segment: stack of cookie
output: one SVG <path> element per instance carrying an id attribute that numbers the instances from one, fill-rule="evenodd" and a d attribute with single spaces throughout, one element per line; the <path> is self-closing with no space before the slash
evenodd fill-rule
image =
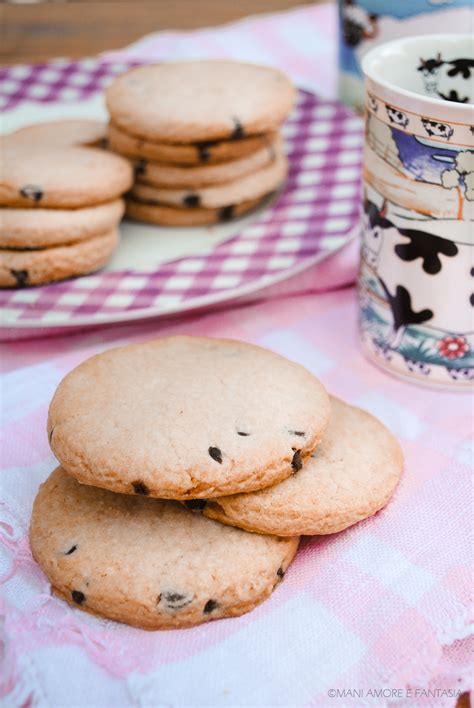
<path id="1" fill-rule="evenodd" d="M 134 160 L 136 182 L 127 200 L 127 215 L 133 219 L 167 225 L 202 225 L 225 221 L 249 211 L 282 185 L 288 171 L 279 130 L 295 101 L 295 90 L 288 78 L 276 69 L 230 61 L 185 61 L 135 68 L 117 78 L 106 91 L 106 100 L 111 118 L 107 140 L 111 149 Z"/>
<path id="2" fill-rule="evenodd" d="M 59 596 L 85 610 L 148 629 L 190 626 L 212 619 L 234 616 L 247 612 L 268 597 L 282 579 L 296 552 L 301 534 L 325 534 L 339 531 L 383 508 L 393 493 L 402 471 L 402 455 L 397 442 L 377 419 L 328 395 L 322 384 L 304 368 L 262 348 L 236 341 L 188 337 L 172 337 L 104 352 L 84 362 L 61 382 L 51 403 L 48 419 L 49 442 L 61 465 L 41 487 L 33 508 L 30 539 L 33 554 Z"/>
<path id="3" fill-rule="evenodd" d="M 111 256 L 118 242 L 118 226 L 124 211 L 122 196 L 131 186 L 133 175 L 129 162 L 120 157 L 94 148 L 81 146 L 81 141 L 97 142 L 103 129 L 100 124 L 81 121 L 67 121 L 30 127 L 3 139 L 1 146 L 0 207 L 0 287 L 21 287 L 46 283 L 92 272 L 102 267 Z"/>

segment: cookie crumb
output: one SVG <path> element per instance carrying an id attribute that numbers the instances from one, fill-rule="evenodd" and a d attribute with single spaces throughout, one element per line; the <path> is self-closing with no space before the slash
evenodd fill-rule
<path id="1" fill-rule="evenodd" d="M 299 471 L 302 467 L 301 451 L 297 450 L 294 453 L 291 464 L 293 471 L 295 472 Z"/>
<path id="2" fill-rule="evenodd" d="M 217 601 L 213 599 L 211 599 L 206 602 L 203 611 L 204 614 L 208 614 L 215 610 L 219 606 Z"/>
<path id="3" fill-rule="evenodd" d="M 210 448 L 209 446 L 208 452 L 211 458 L 218 462 L 220 464 L 222 464 L 222 453 L 220 449 L 216 447 L 211 446 Z"/>
<path id="4" fill-rule="evenodd" d="M 136 494 L 145 495 L 149 495 L 149 491 L 148 487 L 142 482 L 140 481 L 136 481 L 132 483 L 132 485 L 133 489 Z"/>
<path id="5" fill-rule="evenodd" d="M 74 589 L 71 593 L 72 598 L 74 602 L 80 605 L 83 604 L 83 603 L 86 599 L 85 595 L 81 591 L 75 590 Z"/>

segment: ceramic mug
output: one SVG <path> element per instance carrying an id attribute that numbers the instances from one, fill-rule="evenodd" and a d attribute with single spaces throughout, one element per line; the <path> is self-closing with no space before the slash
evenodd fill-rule
<path id="1" fill-rule="evenodd" d="M 364 220 L 359 281 L 360 329 L 363 346 L 370 358 L 389 371 L 420 382 L 458 389 L 468 388 L 474 379 L 474 42 L 470 35 L 433 35 L 396 40 L 376 48 L 364 58 L 366 121 L 363 177 L 364 183 Z"/>

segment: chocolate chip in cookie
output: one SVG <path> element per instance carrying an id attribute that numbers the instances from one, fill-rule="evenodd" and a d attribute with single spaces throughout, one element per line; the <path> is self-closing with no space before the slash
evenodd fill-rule
<path id="1" fill-rule="evenodd" d="M 27 270 L 20 270 L 10 269 L 10 273 L 15 279 L 18 287 L 25 287 L 28 283 L 28 279 L 29 275 Z"/>
<path id="2" fill-rule="evenodd" d="M 210 457 L 214 460 L 221 464 L 222 464 L 222 453 L 220 449 L 216 447 L 212 446 L 208 448 L 208 450 Z"/>
<path id="3" fill-rule="evenodd" d="M 21 196 L 30 199 L 35 202 L 39 202 L 43 197 L 43 191 L 41 187 L 36 185 L 26 185 L 20 189 Z"/>

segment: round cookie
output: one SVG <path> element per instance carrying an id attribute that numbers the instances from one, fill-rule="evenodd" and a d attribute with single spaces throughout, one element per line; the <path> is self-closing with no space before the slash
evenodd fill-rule
<path id="1" fill-rule="evenodd" d="M 296 552 L 299 539 L 288 539 L 249 533 L 191 513 L 176 502 L 122 495 L 80 484 L 58 467 L 40 488 L 33 507 L 30 532 L 30 542 L 33 555 L 59 596 L 81 609 L 148 630 L 186 627 L 221 618 L 237 616 L 249 611 L 268 597 L 279 583 Z"/>
<path id="2" fill-rule="evenodd" d="M 135 175 L 146 183 L 156 187 L 185 188 L 193 188 L 230 182 L 265 167 L 276 159 L 277 152 L 282 150 L 281 140 L 275 140 L 250 155 L 228 162 L 194 167 L 176 166 L 142 160 L 135 162 Z"/>
<path id="3" fill-rule="evenodd" d="M 7 143 L 2 148 L 0 178 L 0 205 L 15 207 L 32 207 L 73 208 L 93 205 L 115 199 L 128 190 L 133 183 L 133 171 L 128 161 L 120 156 L 97 149 L 84 147 L 68 147 L 60 148 L 11 145 Z"/>
<path id="4" fill-rule="evenodd" d="M 191 166 L 220 163 L 241 158 L 252 153 L 270 143 L 275 139 L 276 133 L 252 136 L 235 140 L 213 141 L 205 141 L 187 144 L 151 142 L 120 130 L 117 126 L 110 122 L 108 129 L 108 144 L 111 150 L 128 157 L 149 160 L 177 165 Z"/>
<path id="5" fill-rule="evenodd" d="M 6 135 L 4 139 L 13 144 L 36 146 L 67 147 L 72 146 L 96 146 L 105 147 L 107 124 L 101 121 L 86 119 L 62 119 L 60 120 L 38 123 L 26 126 Z"/>
<path id="6" fill-rule="evenodd" d="M 297 93 L 287 76 L 277 69 L 233 61 L 216 60 L 171 62 L 135 68 L 116 78 L 106 90 L 106 103 L 113 121 L 121 130 L 151 141 L 183 143 L 221 139 L 237 140 L 250 135 L 260 134 L 277 130 L 291 110 Z"/>
<path id="7" fill-rule="evenodd" d="M 218 209 L 196 208 L 181 208 L 163 205 L 145 203 L 128 198 L 126 202 L 126 217 L 133 220 L 167 226 L 203 226 L 226 222 L 244 215 L 263 202 L 264 198 L 245 201 L 235 205 L 227 205 Z"/>
<path id="8" fill-rule="evenodd" d="M 244 342 L 200 337 L 177 336 L 161 338 L 142 344 L 112 349 L 88 359 L 66 376 L 56 390 L 49 409 L 48 432 L 51 448 L 64 469 L 83 483 L 131 494 L 143 494 L 161 498 L 184 499 L 217 497 L 225 494 L 259 489 L 282 480 L 298 470 L 320 441 L 329 417 L 329 400 L 323 385 L 303 367 L 273 352 Z"/>
<path id="9" fill-rule="evenodd" d="M 23 287 L 44 284 L 94 272 L 104 266 L 111 256 L 118 242 L 118 231 L 114 229 L 107 233 L 93 237 L 81 242 L 49 248 L 42 250 L 23 251 L 13 250 L 0 250 L 0 287 Z"/>
<path id="10" fill-rule="evenodd" d="M 277 190 L 283 183 L 287 175 L 288 166 L 286 157 L 280 152 L 271 164 L 256 171 L 227 183 L 190 189 L 176 189 L 155 187 L 141 182 L 136 182 L 130 193 L 131 197 L 138 201 L 153 204 L 164 204 L 177 207 L 203 207 L 209 209 L 224 207 L 230 204 L 238 204 L 245 201 L 262 197 L 270 192 Z"/>
<path id="11" fill-rule="evenodd" d="M 116 200 L 93 206 L 67 210 L 57 209 L 40 209 L 4 208 L 0 209 L 0 248 L 6 249 L 31 250 L 78 242 L 108 232 L 120 222 L 124 212 L 124 203 L 121 198 Z"/>
<path id="12" fill-rule="evenodd" d="M 252 531 L 285 536 L 327 534 L 340 531 L 374 514 L 386 505 L 393 493 L 403 471 L 403 454 L 397 441 L 381 422 L 366 412 L 331 396 L 331 412 L 329 425 L 320 445 L 301 470 L 291 477 L 272 487 L 249 494 L 241 494 L 201 503 L 201 509 L 208 517 Z"/>

